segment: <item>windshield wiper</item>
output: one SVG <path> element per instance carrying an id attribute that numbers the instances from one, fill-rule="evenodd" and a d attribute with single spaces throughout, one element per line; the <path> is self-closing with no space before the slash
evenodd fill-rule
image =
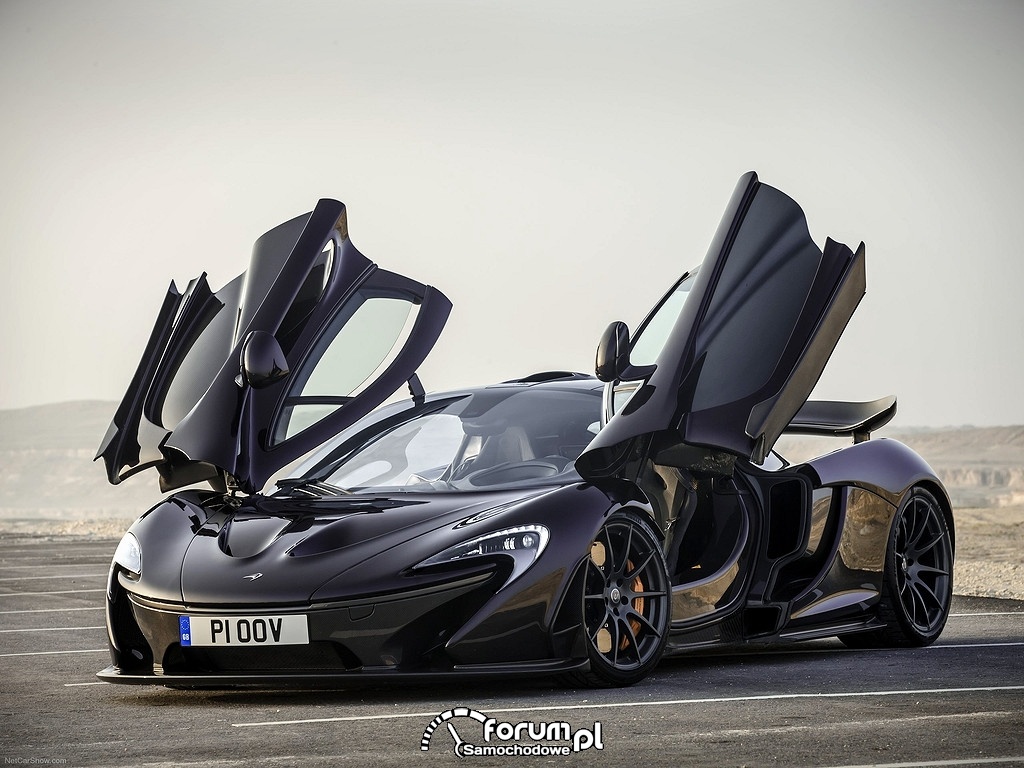
<path id="1" fill-rule="evenodd" d="M 352 495 L 351 491 L 345 489 L 315 478 L 289 478 L 275 482 L 279 492 L 286 492 L 290 495 L 295 492 L 303 493 L 316 498 Z"/>

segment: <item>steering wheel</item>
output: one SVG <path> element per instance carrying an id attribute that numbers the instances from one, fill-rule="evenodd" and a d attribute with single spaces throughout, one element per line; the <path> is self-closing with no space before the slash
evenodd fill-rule
<path id="1" fill-rule="evenodd" d="M 549 459 L 534 459 L 520 462 L 506 462 L 468 474 L 465 478 L 471 486 L 488 486 L 550 477 L 560 474 L 565 468 L 565 464 L 561 464 Z"/>

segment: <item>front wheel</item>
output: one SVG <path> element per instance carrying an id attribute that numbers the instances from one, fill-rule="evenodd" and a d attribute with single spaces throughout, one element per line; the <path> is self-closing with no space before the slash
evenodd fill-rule
<path id="1" fill-rule="evenodd" d="M 947 620 L 952 598 L 953 546 L 952 535 L 943 508 L 933 494 L 919 486 L 913 490 L 900 506 L 890 534 L 886 556 L 882 594 L 879 606 L 879 617 L 885 624 L 884 628 L 871 632 L 842 636 L 841 640 L 850 647 L 862 648 L 869 647 L 928 646 L 938 638 Z"/>
<path id="2" fill-rule="evenodd" d="M 667 641 L 671 615 L 670 585 L 661 544 L 642 517 L 634 512 L 623 510 L 612 515 L 602 527 L 593 541 L 584 564 L 582 615 L 590 666 L 589 671 L 572 674 L 573 682 L 595 687 L 632 685 L 646 676 L 660 660 Z"/>

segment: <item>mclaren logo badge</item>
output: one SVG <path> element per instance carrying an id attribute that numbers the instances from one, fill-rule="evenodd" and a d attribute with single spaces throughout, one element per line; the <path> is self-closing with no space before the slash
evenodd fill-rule
<path id="1" fill-rule="evenodd" d="M 254 581 L 260 579 L 263 575 L 260 571 L 252 574 L 244 576 L 243 578 L 250 581 Z"/>

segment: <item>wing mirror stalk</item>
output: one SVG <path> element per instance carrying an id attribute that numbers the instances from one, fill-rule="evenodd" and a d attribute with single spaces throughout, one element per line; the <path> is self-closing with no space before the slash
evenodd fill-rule
<path id="1" fill-rule="evenodd" d="M 633 366 L 630 362 L 630 340 L 628 327 L 624 322 L 616 321 L 609 325 L 604 332 L 597 347 L 595 370 L 596 377 L 603 382 L 645 380 L 655 369 L 656 365 Z"/>

